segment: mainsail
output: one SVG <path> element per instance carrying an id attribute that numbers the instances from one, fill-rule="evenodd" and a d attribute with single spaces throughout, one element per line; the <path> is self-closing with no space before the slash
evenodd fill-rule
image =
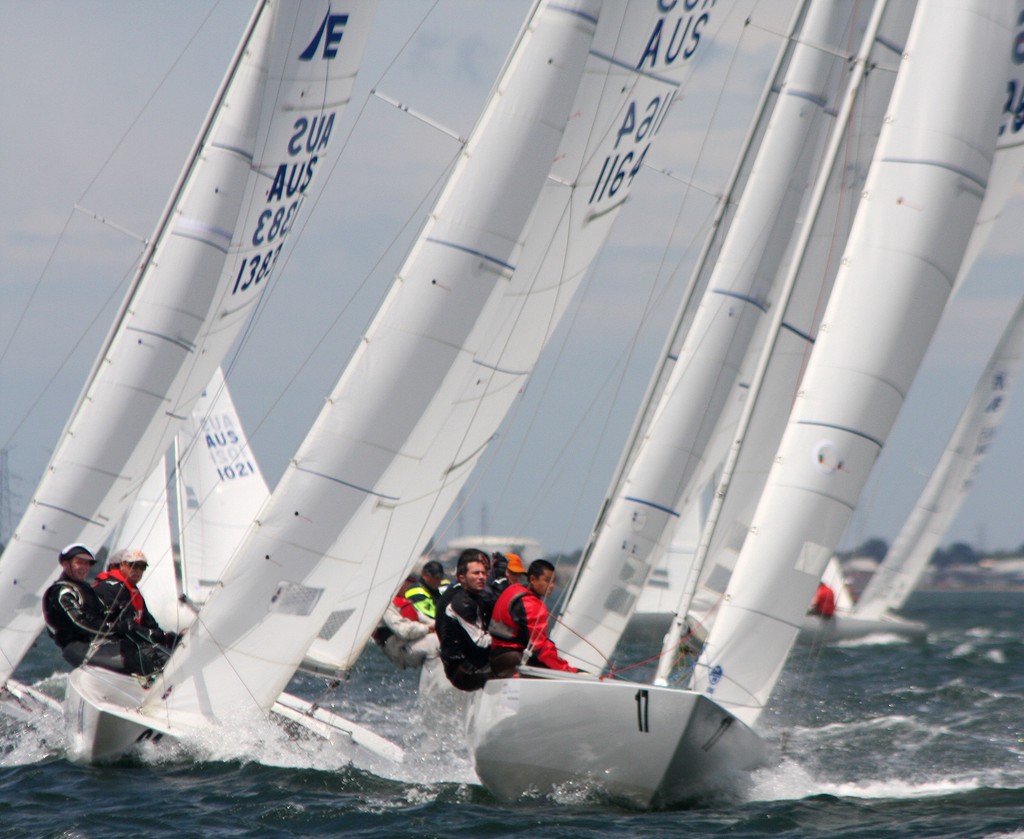
<path id="1" fill-rule="evenodd" d="M 1005 51 L 1014 23 L 1014 3 L 986 4 L 984 8 L 961 0 L 926 0 L 918 5 L 907 49 L 858 212 L 811 359 L 769 478 L 695 677 L 695 687 L 749 723 L 758 717 L 781 671 L 807 605 L 898 412 L 959 271 L 984 193 L 996 142 Z"/>
<path id="2" fill-rule="evenodd" d="M 349 668 L 365 645 L 388 598 L 435 531 L 526 385 L 539 357 L 604 244 L 635 183 L 635 177 L 652 146 L 674 97 L 707 53 L 694 41 L 684 48 L 679 33 L 699 31 L 701 40 L 715 37 L 727 13 L 740 14 L 740 7 L 697 13 L 680 9 L 666 14 L 651 4 L 631 2 L 603 6 L 581 86 L 572 107 L 573 114 L 524 236 L 525 244 L 513 275 L 476 326 L 410 439 L 418 456 L 398 460 L 389 468 L 389 484 L 404 487 L 403 498 L 385 518 L 367 506 L 347 526 L 349 545 L 365 545 L 364 566 L 373 570 L 365 580 L 353 579 L 337 609 L 354 614 L 333 636 L 323 632 L 311 646 L 307 659 L 333 670 Z"/>
<path id="3" fill-rule="evenodd" d="M 592 42 L 599 4 L 589 0 L 576 3 L 541 3 L 522 32 L 504 72 L 408 259 L 309 435 L 233 559 L 220 588 L 212 594 L 184 644 L 174 653 L 143 710 L 158 717 L 228 720 L 246 708 L 265 713 L 273 705 L 318 631 L 331 635 L 353 614 L 337 611 L 337 598 L 349 586 L 365 588 L 375 571 L 363 565 L 363 551 L 380 547 L 344 528 L 365 506 L 371 525 L 408 500 L 405 485 L 393 483 L 389 471 L 395 462 L 420 460 L 433 440 L 415 436 L 418 424 L 498 288 L 508 283 L 522 250 L 521 236 L 561 141 Z M 388 578 L 382 608 L 399 580 Z M 404 573 L 410 553 L 396 559 Z"/>
<path id="4" fill-rule="evenodd" d="M 0 680 L 9 677 L 42 627 L 40 596 L 55 573 L 55 556 L 68 542 L 102 543 L 157 465 L 273 275 L 276 264 L 314 176 L 328 165 L 333 130 L 349 98 L 375 4 L 315 0 L 305 3 L 259 3 L 156 230 L 146 248 L 128 294 L 28 508 L 0 562 L 0 607 L 7 621 L 0 633 Z"/>
<path id="5" fill-rule="evenodd" d="M 810 2 L 796 33 L 786 43 L 776 76 L 769 81 L 767 97 L 739 167 L 744 176 L 733 188 L 740 197 L 730 220 L 716 231 L 725 238 L 719 248 L 705 250 L 708 258 L 698 269 L 698 284 L 705 289 L 678 351 L 669 343 L 674 365 L 660 367 L 648 392 L 659 400 L 643 406 L 636 424 L 645 428 L 628 457 L 628 469 L 613 483 L 554 637 L 571 662 L 590 669 L 604 662 L 594 660 L 594 649 L 606 660 L 618 642 L 653 566 L 669 547 L 676 523 L 689 499 L 687 493 L 704 464 L 705 451 L 729 397 L 751 341 L 766 313 L 775 305 L 781 283 L 777 280 L 794 228 L 806 206 L 808 189 L 824 152 L 824 141 L 834 124 L 850 70 L 860 75 L 860 65 L 848 61 L 849 42 L 858 43 L 866 21 L 858 19 L 856 3 Z M 688 323 L 680 313 L 677 324 Z"/>

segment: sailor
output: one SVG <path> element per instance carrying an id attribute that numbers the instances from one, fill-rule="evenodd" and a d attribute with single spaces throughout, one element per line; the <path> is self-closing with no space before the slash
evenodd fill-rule
<path id="1" fill-rule="evenodd" d="M 443 596 L 441 613 L 437 625 L 441 658 L 446 676 L 453 686 L 465 692 L 480 689 L 491 675 L 489 649 L 491 640 L 486 628 L 489 622 L 492 602 L 485 596 L 489 564 L 488 555 L 476 549 L 465 549 L 459 557 L 456 574 L 456 584 L 451 586 Z"/>
<path id="2" fill-rule="evenodd" d="M 132 628 L 140 640 L 148 638 L 151 643 L 172 649 L 177 641 L 177 633 L 164 631 L 150 612 L 138 586 L 148 566 L 148 560 L 140 549 L 122 549 L 112 555 L 106 571 L 97 576 L 94 589 L 106 608 L 111 621 L 115 624 L 127 617 L 136 625 Z"/>
<path id="3" fill-rule="evenodd" d="M 373 636 L 375 641 L 381 645 L 387 657 L 400 669 L 422 666 L 427 658 L 436 658 L 439 654 L 439 644 L 435 628 L 435 622 L 414 607 L 412 603 L 400 593 L 394 596 Z M 406 581 L 403 587 L 416 582 L 414 578 Z"/>
<path id="4" fill-rule="evenodd" d="M 491 665 L 494 678 L 514 677 L 528 649 L 530 653 L 527 663 L 532 666 L 570 672 L 580 672 L 559 656 L 556 647 L 547 634 L 549 616 L 544 600 L 555 588 L 555 571 L 553 565 L 545 560 L 539 559 L 532 562 L 527 572 L 527 587 L 517 584 L 508 586 L 495 605 L 490 625 L 491 645 Z"/>
<path id="5" fill-rule="evenodd" d="M 414 606 L 418 610 L 432 620 L 436 619 L 439 609 L 442 595 L 449 587 L 450 581 L 444 577 L 444 568 L 438 560 L 430 560 L 424 564 L 418 581 L 402 593 Z"/>
<path id="6" fill-rule="evenodd" d="M 492 556 L 492 567 L 488 577 L 487 592 L 492 601 L 496 601 L 502 592 L 511 584 L 519 583 L 522 574 L 525 570 L 520 555 L 513 553 L 503 554 L 496 551 Z"/>
<path id="7" fill-rule="evenodd" d="M 514 553 L 510 553 L 506 555 L 508 562 L 506 569 L 506 575 L 509 585 L 516 585 L 521 583 L 522 575 L 526 573 L 526 569 L 523 565 L 520 555 Z"/>
<path id="8" fill-rule="evenodd" d="M 824 619 L 830 619 L 834 616 L 835 610 L 835 596 L 833 591 L 826 583 L 821 582 L 818 587 L 812 600 L 809 614 L 815 614 Z"/>
<path id="9" fill-rule="evenodd" d="M 126 664 L 123 645 L 123 634 L 109 624 L 106 609 L 94 590 L 85 581 L 96 561 L 91 551 L 82 544 L 72 544 L 62 550 L 58 558 L 63 574 L 44 592 L 42 608 L 49 634 L 60 649 L 64 660 L 76 667 L 86 662 L 108 669 L 123 672 L 132 672 L 132 668 Z"/>

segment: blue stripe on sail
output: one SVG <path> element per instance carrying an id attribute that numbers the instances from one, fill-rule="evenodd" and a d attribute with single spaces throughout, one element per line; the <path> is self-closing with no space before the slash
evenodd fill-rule
<path id="1" fill-rule="evenodd" d="M 484 253 L 475 249 L 460 245 L 456 243 L 427 236 L 426 241 L 455 249 L 486 260 L 512 271 L 515 271 L 515 266 L 502 260 Z"/>
<path id="2" fill-rule="evenodd" d="M 621 67 L 636 73 L 641 76 L 650 78 L 675 88 L 679 88 L 681 83 L 672 79 L 647 71 L 637 69 L 636 67 L 611 55 L 591 50 L 590 54 L 615 66 Z"/>
<path id="3" fill-rule="evenodd" d="M 801 420 L 797 423 L 802 425 L 828 428 L 844 432 L 866 440 L 881 448 L 883 444 L 880 440 L 865 433 L 851 428 L 834 424 L 821 422 Z"/>
<path id="4" fill-rule="evenodd" d="M 733 298 L 750 304 L 751 304 L 763 312 L 767 312 L 767 309 L 765 305 L 759 301 L 751 297 L 722 289 L 713 289 L 711 293 Z"/>
<path id="5" fill-rule="evenodd" d="M 125 331 L 133 332 L 155 338 L 177 346 L 187 352 L 193 352 L 195 345 L 190 342 L 164 334 L 131 326 L 127 326 Z"/>
<path id="6" fill-rule="evenodd" d="M 786 96 L 788 96 L 808 101 L 821 108 L 824 108 L 828 101 L 822 96 L 813 93 L 809 91 L 795 90 L 786 90 Z"/>
<path id="7" fill-rule="evenodd" d="M 368 495 L 370 495 L 390 501 L 400 501 L 399 497 L 388 496 L 354 484 L 335 477 L 299 466 L 295 466 L 297 470 L 308 474 L 323 478 L 332 482 L 337 483 Z"/>
<path id="8" fill-rule="evenodd" d="M 976 184 L 982 189 L 987 189 L 987 178 L 983 179 L 977 175 L 961 167 L 951 165 L 945 161 L 908 158 L 901 158 L 887 157 L 882 159 L 882 162 L 888 163 L 909 164 L 928 166 L 935 168 L 943 169 L 959 175 Z"/>
<path id="9" fill-rule="evenodd" d="M 572 15 L 587 21 L 595 25 L 599 22 L 596 16 L 587 14 L 578 9 L 551 3 L 548 8 L 554 11 L 558 11 Z"/>
<path id="10" fill-rule="evenodd" d="M 785 322 L 783 322 L 780 327 L 794 334 L 810 344 L 814 344 L 815 340 L 813 336 Z"/>
<path id="11" fill-rule="evenodd" d="M 679 517 L 680 515 L 677 511 L 659 504 L 639 498 L 627 496 L 625 500 L 653 508 L 666 513 L 675 517 Z"/>

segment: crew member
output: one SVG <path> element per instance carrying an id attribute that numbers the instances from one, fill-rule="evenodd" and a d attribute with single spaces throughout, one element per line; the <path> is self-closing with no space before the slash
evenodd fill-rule
<path id="1" fill-rule="evenodd" d="M 440 642 L 440 654 L 446 676 L 453 686 L 466 692 L 480 689 L 491 675 L 489 650 L 491 639 L 487 631 L 492 604 L 485 594 L 489 565 L 488 556 L 478 549 L 467 549 L 461 553 L 457 563 L 456 584 L 451 586 L 445 594 L 442 603 L 442 610 L 437 623 L 437 631 Z"/>
<path id="2" fill-rule="evenodd" d="M 129 628 L 128 639 L 135 642 L 131 657 L 138 660 L 139 672 L 152 673 L 162 668 L 178 639 L 177 633 L 164 631 L 150 612 L 138 585 L 150 564 L 142 551 L 125 548 L 114 553 L 107 571 L 97 577 L 93 588 L 105 607 L 112 623 Z"/>
<path id="3" fill-rule="evenodd" d="M 580 672 L 559 656 L 556 646 L 546 634 L 549 617 L 544 600 L 555 588 L 555 571 L 553 565 L 545 560 L 539 559 L 532 562 L 527 572 L 527 586 L 509 585 L 495 604 L 490 624 L 491 644 L 491 667 L 495 678 L 514 677 L 527 649 L 531 653 L 527 663 L 532 666 L 570 672 Z"/>
<path id="4" fill-rule="evenodd" d="M 91 586 L 85 581 L 96 561 L 91 551 L 82 544 L 72 544 L 63 549 L 58 558 L 63 573 L 44 593 L 42 605 L 44 618 L 50 635 L 58 646 L 65 661 L 75 667 L 87 662 L 107 669 L 123 672 L 140 672 L 126 662 L 123 633 L 109 624 L 106 608 Z"/>
<path id="5" fill-rule="evenodd" d="M 835 610 L 835 596 L 833 590 L 825 583 L 821 582 L 818 587 L 812 600 L 810 609 L 810 613 L 815 614 L 824 619 L 830 619 L 834 616 Z"/>
<path id="6" fill-rule="evenodd" d="M 419 581 L 402 593 L 414 606 L 418 610 L 432 620 L 435 620 L 440 611 L 441 597 L 450 585 L 450 581 L 445 578 L 443 566 L 437 560 L 430 560 L 423 565 Z"/>
<path id="7" fill-rule="evenodd" d="M 431 619 L 415 608 L 409 600 L 400 593 L 394 596 L 383 616 L 381 623 L 375 631 L 373 637 L 382 647 L 387 657 L 400 669 L 422 666 L 427 658 L 436 658 L 439 654 L 439 644 L 435 629 L 435 621 Z"/>

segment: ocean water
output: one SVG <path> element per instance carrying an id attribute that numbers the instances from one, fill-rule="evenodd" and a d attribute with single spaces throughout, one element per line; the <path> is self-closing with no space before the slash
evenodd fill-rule
<path id="1" fill-rule="evenodd" d="M 198 836 L 511 837 L 698 836 L 765 837 L 1024 837 L 1024 593 L 950 593 L 915 594 L 904 614 L 931 625 L 927 645 L 888 641 L 796 650 L 760 728 L 776 749 L 774 764 L 751 775 L 745 786 L 671 811 L 639 812 L 609 803 L 597 790 L 577 789 L 503 805 L 478 784 L 458 736 L 457 713 L 424 712 L 417 701 L 413 672 L 396 673 L 376 650 L 369 650 L 350 680 L 333 695 L 333 707 L 400 743 L 407 748 L 407 763 L 396 771 L 354 766 L 325 744 L 294 740 L 273 723 L 256 730 L 222 732 L 201 742 L 145 744 L 129 757 L 103 767 L 78 766 L 65 759 L 62 725 L 55 715 L 31 727 L 0 720 L 0 837 L 187 837 Z M 46 638 L 41 640 L 17 676 L 56 696 L 63 690 L 63 666 Z M 292 691 L 312 698 L 322 688 L 315 680 L 298 679 Z M 640 659 L 650 652 L 638 646 L 624 653 Z"/>

